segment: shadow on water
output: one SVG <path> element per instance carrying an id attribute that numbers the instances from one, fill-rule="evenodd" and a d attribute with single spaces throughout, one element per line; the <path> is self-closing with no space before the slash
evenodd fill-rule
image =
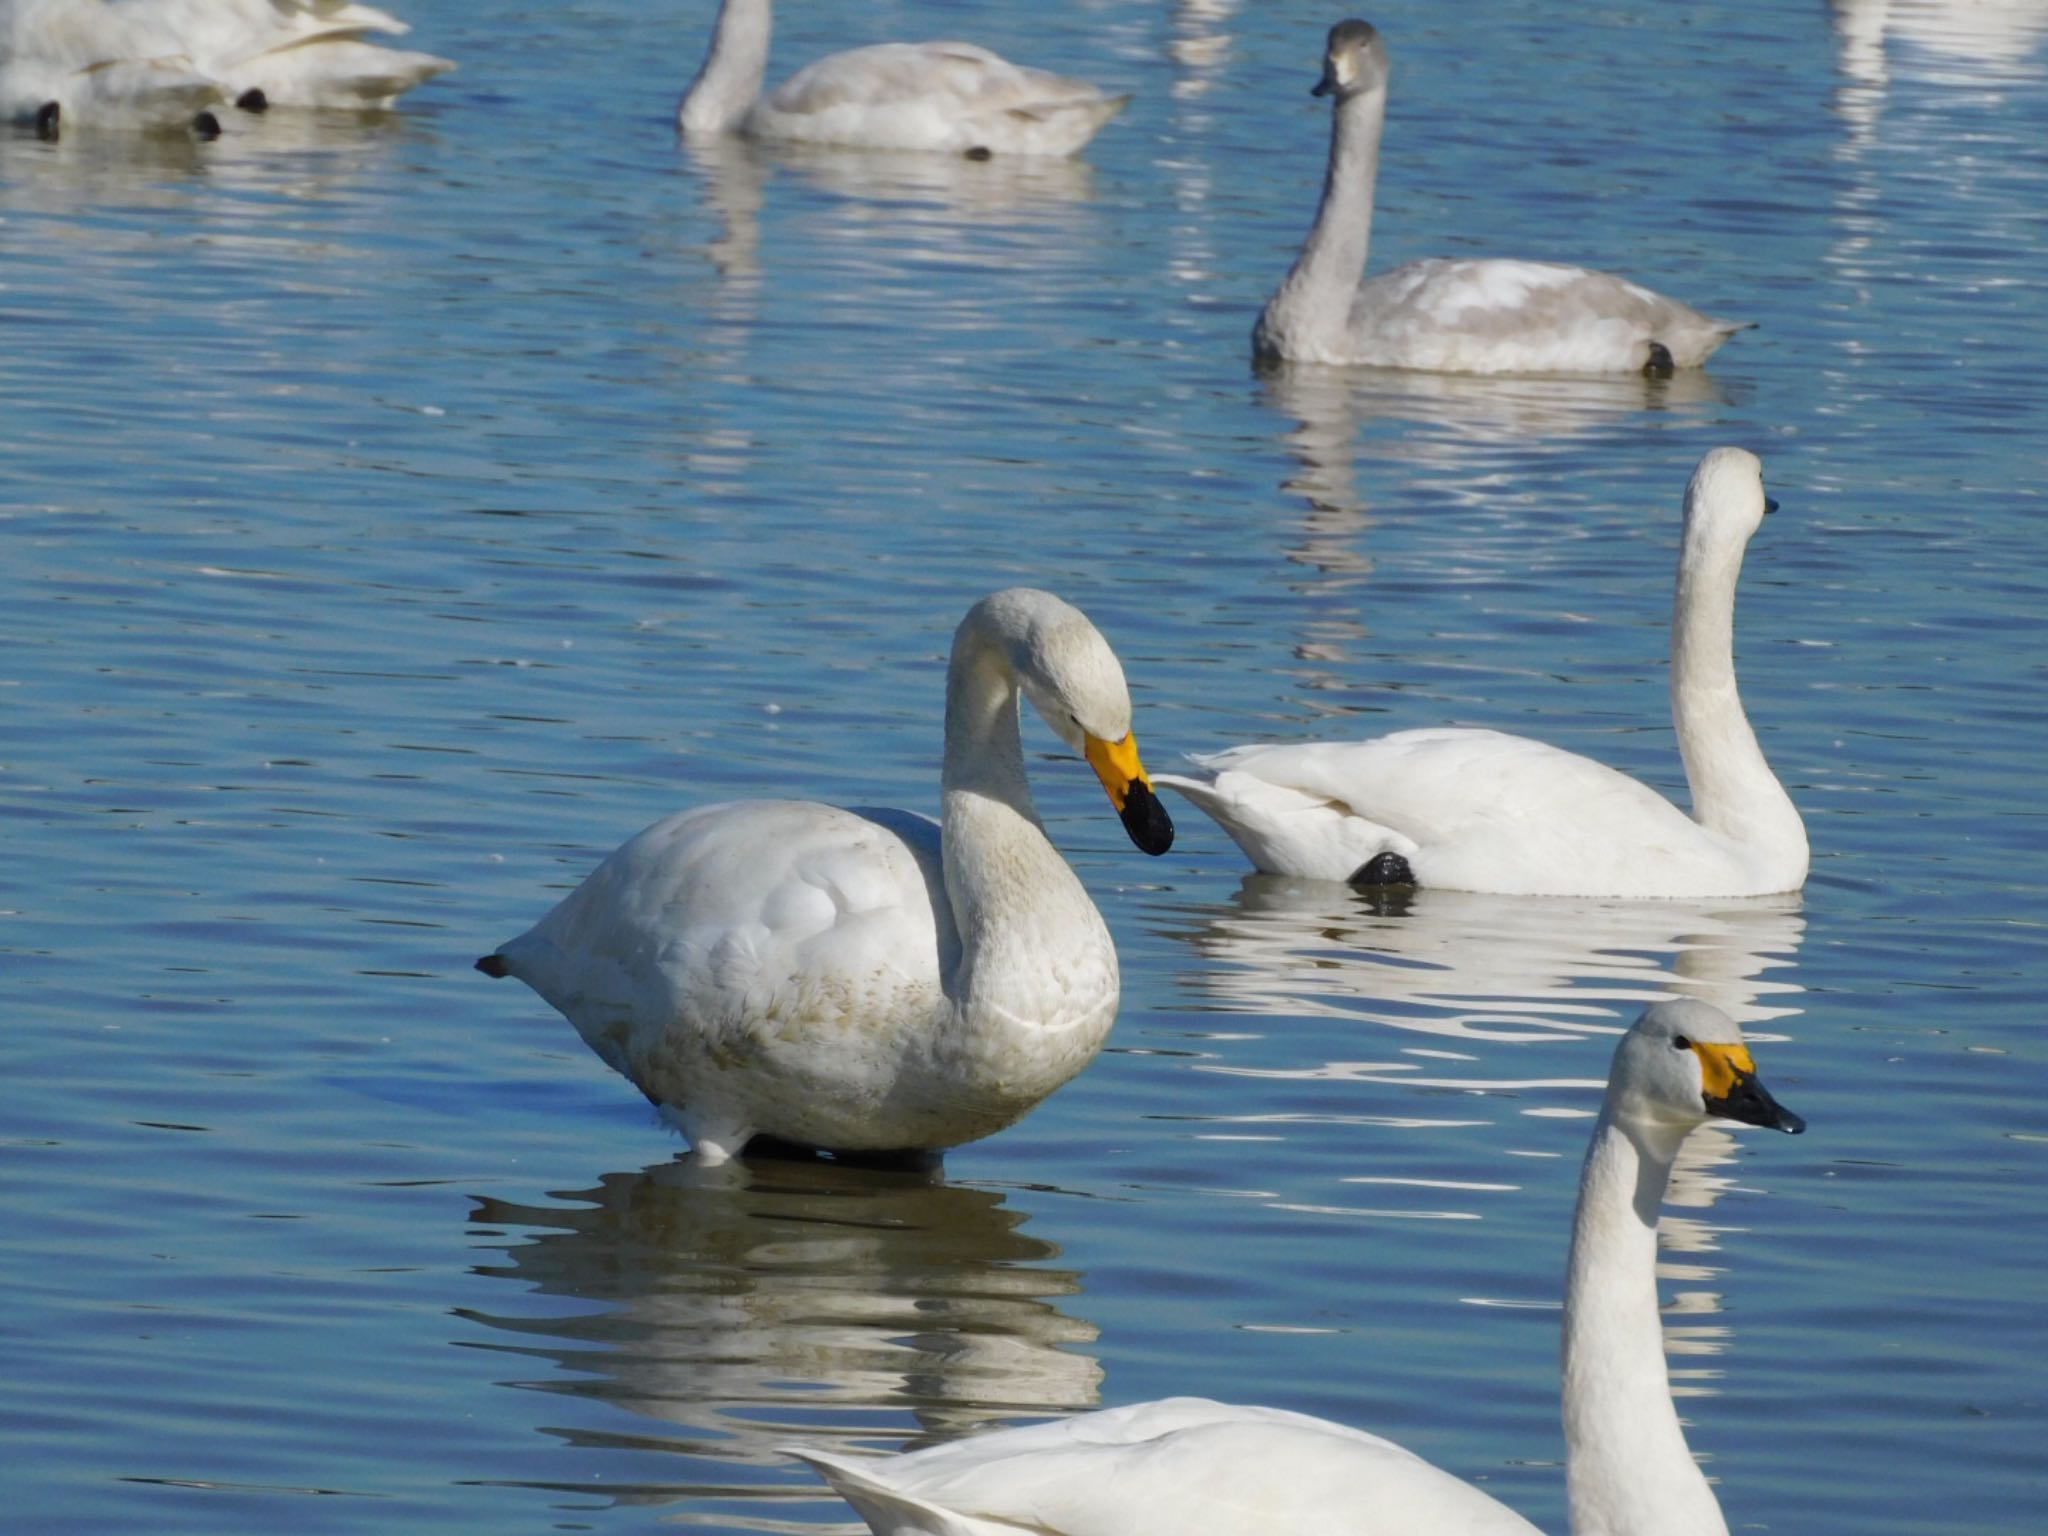
<path id="1" fill-rule="evenodd" d="M 518 1363 L 504 1386 L 570 1396 L 651 1421 L 642 1426 L 577 1412 L 571 1425 L 535 1424 L 567 1447 L 662 1453 L 659 1482 L 634 1484 L 632 1496 L 654 1503 L 705 1491 L 701 1479 L 728 1480 L 740 1466 L 787 1472 L 793 1464 L 778 1448 L 804 1440 L 843 1449 L 880 1434 L 894 1443 L 954 1438 L 992 1420 L 1070 1412 L 1096 1405 L 1102 1370 L 1086 1351 L 1098 1330 L 1062 1307 L 1083 1288 L 1080 1274 L 1057 1266 L 1059 1246 L 1020 1230 L 1030 1217 L 999 1192 L 947 1183 L 937 1175 L 768 1158 L 706 1168 L 685 1156 L 535 1204 L 477 1196 L 471 1220 L 501 1253 L 474 1272 L 578 1305 L 458 1311 L 490 1332 L 461 1341 Z M 537 1474 L 534 1487 L 584 1487 L 566 1466 L 560 1475 Z"/>

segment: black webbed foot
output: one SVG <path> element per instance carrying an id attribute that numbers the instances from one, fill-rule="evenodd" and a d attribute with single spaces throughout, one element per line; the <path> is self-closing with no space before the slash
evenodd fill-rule
<path id="1" fill-rule="evenodd" d="M 1642 370 L 1646 377 L 1664 379 L 1672 377 L 1676 370 L 1675 360 L 1668 347 L 1659 341 L 1651 340 L 1648 345 L 1648 356 Z"/>
<path id="2" fill-rule="evenodd" d="M 1416 883 L 1411 867 L 1405 857 L 1393 851 L 1383 851 L 1364 864 L 1349 877 L 1348 883 L 1356 887 L 1412 886 Z"/>

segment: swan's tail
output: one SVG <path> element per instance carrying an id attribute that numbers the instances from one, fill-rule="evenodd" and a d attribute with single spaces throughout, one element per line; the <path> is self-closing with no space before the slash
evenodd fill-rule
<path id="1" fill-rule="evenodd" d="M 1006 109 L 1010 117 L 1036 125 L 1038 131 L 1033 137 L 1031 153 L 1061 156 L 1072 155 L 1082 148 L 1129 104 L 1131 93 L 1109 96 L 1091 91 L 1087 96 L 1072 96 L 1020 105 Z"/>
<path id="2" fill-rule="evenodd" d="M 272 106 L 369 110 L 388 108 L 401 94 L 454 67 L 453 62 L 430 54 L 378 46 L 349 34 L 327 34 L 293 43 L 250 58 L 232 70 L 232 85 L 237 96 L 259 89 Z"/>
<path id="3" fill-rule="evenodd" d="M 876 1470 L 887 1465 L 889 1458 L 845 1458 L 807 1449 L 783 1447 L 783 1451 L 813 1466 L 869 1526 L 875 1536 L 1029 1536 L 1029 1529 L 1004 1521 L 958 1514 L 925 1502 L 878 1479 Z"/>

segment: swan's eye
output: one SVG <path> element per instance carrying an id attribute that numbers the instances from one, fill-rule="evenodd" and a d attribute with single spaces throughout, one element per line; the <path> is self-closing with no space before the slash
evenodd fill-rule
<path id="1" fill-rule="evenodd" d="M 1674 1037 L 1672 1043 L 1674 1049 L 1683 1050 L 1689 1050 L 1693 1048 L 1693 1042 L 1687 1037 L 1681 1034 Z"/>

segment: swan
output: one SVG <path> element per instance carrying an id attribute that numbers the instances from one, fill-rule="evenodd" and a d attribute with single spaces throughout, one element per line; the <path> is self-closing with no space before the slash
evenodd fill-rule
<path id="1" fill-rule="evenodd" d="M 1486 1493 L 1384 1438 L 1311 1416 L 1278 1409 L 1178 1397 L 995 1432 L 894 1457 L 859 1459 L 794 1447 L 881 1536 L 1301 1536 L 1537 1536 L 1537 1528 Z M 1798 1134 L 1805 1124 L 1764 1090 L 1737 1024 L 1709 1003 L 1675 998 L 1650 1006 L 1619 1042 L 1582 1172 L 1565 1279 L 1562 1343 L 1562 1394 L 1571 1530 L 1580 1535 L 1726 1536 L 1727 1527 L 1710 1486 L 1689 1453 L 1668 1386 L 1655 1279 L 1657 1215 L 1679 1147 L 1691 1131 L 1714 1116 Z"/>
<path id="2" fill-rule="evenodd" d="M 1732 650 L 1735 593 L 1746 543 L 1774 503 L 1764 495 L 1760 461 L 1747 450 L 1722 446 L 1703 456 L 1686 489 L 1672 623 L 1671 708 L 1694 807 L 1690 816 L 1654 790 L 1598 762 L 1524 737 L 1465 727 L 1407 730 L 1366 741 L 1244 746 L 1194 758 L 1206 779 L 1159 773 L 1153 781 L 1184 794 L 1219 823 L 1261 872 L 1369 884 L 1418 885 L 1497 894 L 1661 898 L 1752 896 L 1796 891 L 1805 881 L 1810 851 L 1801 817 L 1759 748 L 1737 692 Z"/>
<path id="3" fill-rule="evenodd" d="M 1708 317 L 1679 302 L 1613 275 L 1565 265 L 1501 259 L 1432 259 L 1413 262 L 1364 281 L 1389 74 L 1388 50 L 1374 26 L 1348 19 L 1330 29 L 1322 78 L 1312 94 L 1335 96 L 1331 150 L 1320 207 L 1298 258 L 1255 324 L 1252 343 L 1258 360 L 1480 373 L 1668 372 L 1700 365 L 1728 336 L 1747 325 Z"/>
<path id="4" fill-rule="evenodd" d="M 264 110 L 272 106 L 365 109 L 387 108 L 404 91 L 454 66 L 444 58 L 371 44 L 370 34 L 404 34 L 408 27 L 382 10 L 350 0 L 0 0 L 0 114 L 54 139 L 65 126 L 192 129 L 209 138 L 222 127 L 214 109 Z"/>
<path id="5" fill-rule="evenodd" d="M 753 138 L 876 150 L 942 151 L 982 158 L 1000 154 L 1068 156 L 1086 144 L 1131 98 L 1109 95 L 1089 83 L 1013 64 L 978 46 L 954 41 L 882 44 L 832 54 L 805 67 L 771 92 L 762 95 L 771 31 L 771 0 L 722 0 L 706 59 L 680 101 L 677 126 L 688 137 L 738 132 Z"/>
<path id="6" fill-rule="evenodd" d="M 517 977 L 568 1018 L 588 1044 L 682 1129 L 703 1163 L 725 1162 L 756 1136 L 830 1152 L 926 1154 L 1002 1130 L 1081 1070 L 1097 1053 L 1117 1012 L 1118 957 L 1102 917 L 1039 823 L 1028 788 L 1019 729 L 1020 692 L 1099 775 L 1132 840 L 1147 853 L 1165 853 L 1174 830 L 1138 758 L 1124 673 L 1105 639 L 1081 612 L 1047 592 L 1015 587 L 987 596 L 969 611 L 954 635 L 947 685 L 940 823 L 907 811 L 776 800 L 715 804 L 670 815 L 631 838 L 530 930 L 475 963 L 486 975 Z"/>

